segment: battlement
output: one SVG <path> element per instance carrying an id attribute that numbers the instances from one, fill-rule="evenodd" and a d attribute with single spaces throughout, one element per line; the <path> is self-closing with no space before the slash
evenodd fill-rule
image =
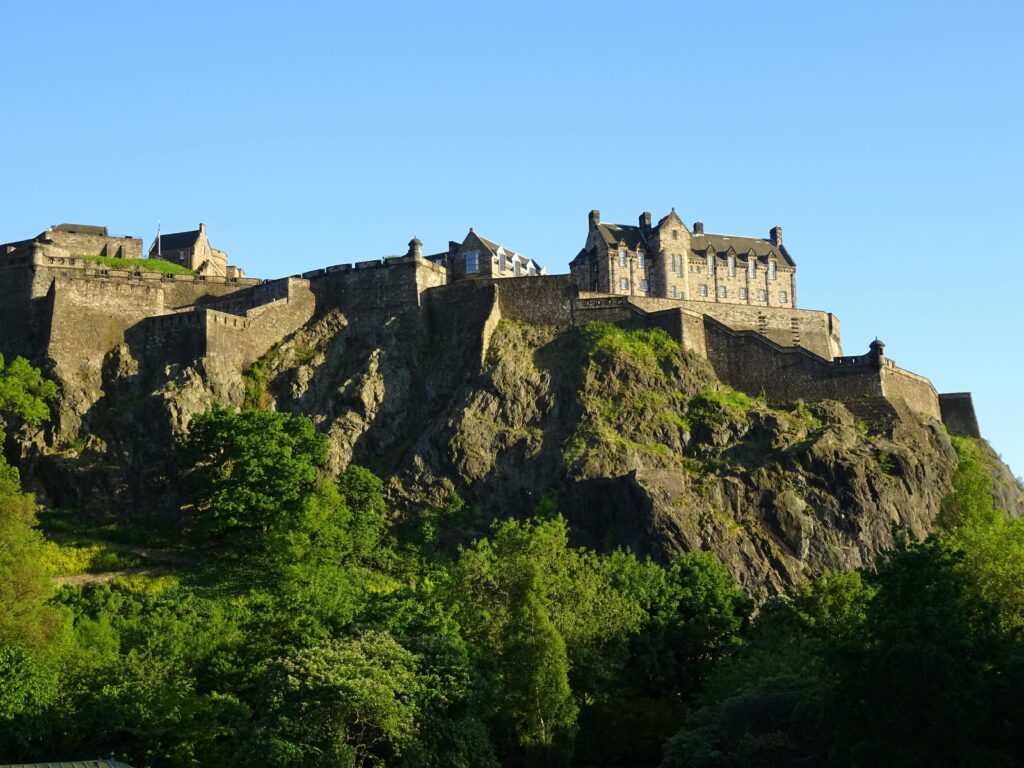
<path id="1" fill-rule="evenodd" d="M 451 242 L 447 259 L 423 258 L 420 241 L 413 239 L 406 255 L 337 264 L 272 281 L 219 275 L 168 274 L 151 268 L 141 257 L 130 267 L 108 267 L 65 249 L 67 244 L 98 237 L 97 248 L 111 238 L 103 229 L 68 225 L 33 239 L 0 247 L 0 322 L 7 332 L 0 351 L 52 361 L 57 378 L 81 391 L 99 392 L 104 357 L 120 344 L 127 344 L 135 358 L 157 367 L 215 356 L 243 370 L 312 318 L 334 309 L 369 328 L 398 320 L 401 336 L 415 342 L 429 328 L 451 334 L 478 326 L 480 361 L 484 360 L 491 333 L 502 318 L 569 328 L 600 320 L 631 328 L 661 328 L 687 349 L 709 360 L 721 381 L 743 391 L 777 401 L 838 399 L 865 413 L 892 413 L 904 404 L 917 413 L 944 420 L 955 434 L 978 434 L 969 394 L 938 395 L 928 378 L 899 368 L 876 339 L 867 355 L 842 355 L 840 323 L 830 312 L 794 308 L 795 297 L 785 305 L 696 300 L 624 293 L 581 292 L 579 275 L 547 276 L 505 270 L 515 253 L 494 244 L 493 274 L 480 272 L 479 247 L 491 243 L 469 232 L 475 251 Z M 781 255 L 781 239 L 759 244 Z M 723 268 L 727 276 L 733 264 L 727 251 Z M 462 271 L 453 277 L 450 267 L 457 262 Z M 762 268 L 749 259 L 751 274 Z M 478 270 L 469 270 L 472 253 Z"/>

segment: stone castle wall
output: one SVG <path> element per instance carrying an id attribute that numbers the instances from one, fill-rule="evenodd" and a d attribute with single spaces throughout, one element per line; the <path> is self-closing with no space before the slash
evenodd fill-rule
<path id="1" fill-rule="evenodd" d="M 449 282 L 446 268 L 409 255 L 330 267 L 275 281 L 167 275 L 145 269 L 117 270 L 35 248 L 27 258 L 25 251 L 0 253 L 0 319 L 6 330 L 0 352 L 51 360 L 64 384 L 98 389 L 105 355 L 125 341 L 134 356 L 155 364 L 184 363 L 214 355 L 244 369 L 309 320 L 333 308 L 370 324 L 398 319 L 401 334 L 416 339 L 426 325 L 454 336 L 469 327 L 480 328 L 479 355 L 483 361 L 491 333 L 502 318 L 569 328 L 597 320 L 632 328 L 660 327 L 688 349 L 707 358 L 725 383 L 754 395 L 763 393 L 771 400 L 873 398 L 905 403 L 914 411 L 939 418 L 945 415 L 959 433 L 977 433 L 973 412 L 956 399 L 941 400 L 928 380 L 899 368 L 885 356 L 842 357 L 839 321 L 827 312 L 579 292 L 575 278 L 568 275 Z"/>
<path id="2" fill-rule="evenodd" d="M 939 395 L 939 400 L 942 416 L 942 420 L 951 434 L 968 437 L 977 438 L 981 436 L 971 394 L 966 392 L 948 393 Z"/>

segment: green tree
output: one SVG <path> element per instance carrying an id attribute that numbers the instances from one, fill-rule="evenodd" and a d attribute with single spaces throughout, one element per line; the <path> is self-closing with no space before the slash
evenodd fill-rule
<path id="1" fill-rule="evenodd" d="M 41 534 L 36 530 L 35 503 L 33 496 L 21 492 L 19 473 L 0 456 L 0 607 L 0 646 L 14 646 L 42 651 L 63 620 L 59 612 L 45 604 L 52 591 L 52 585 L 44 564 L 44 544 Z"/>
<path id="2" fill-rule="evenodd" d="M 310 419 L 264 410 L 235 411 L 221 406 L 214 407 L 194 417 L 179 454 L 180 462 L 189 480 L 194 508 L 190 534 L 194 542 L 217 554 L 262 564 L 276 560 L 287 543 L 283 537 L 294 528 L 305 513 L 307 501 L 316 486 L 318 472 L 328 456 L 326 439 L 316 433 Z"/>
<path id="3" fill-rule="evenodd" d="M 272 768 L 381 766 L 394 763 L 415 741 L 421 684 L 417 674 L 418 658 L 385 632 L 369 631 L 357 637 L 327 641 L 297 651 L 271 665 L 259 700 L 257 724 L 234 760 L 238 766 L 265 765 Z"/>
<path id="4" fill-rule="evenodd" d="M 502 647 L 499 664 L 504 690 L 500 713 L 503 726 L 510 731 L 518 746 L 524 750 L 527 765 L 554 765 L 566 763 L 571 755 L 571 740 L 575 727 L 578 710 L 569 687 L 568 666 L 565 644 L 549 617 L 545 607 L 543 589 L 535 566 L 527 566 L 512 586 L 509 603 L 509 619 L 502 629 Z"/>
<path id="5" fill-rule="evenodd" d="M 55 398 L 59 391 L 55 383 L 43 377 L 39 370 L 30 365 L 23 357 L 16 357 L 10 364 L 5 364 L 4 358 L 0 354 L 0 427 L 3 426 L 5 416 L 14 416 L 31 425 L 37 425 L 48 418 L 50 414 L 47 402 Z"/>

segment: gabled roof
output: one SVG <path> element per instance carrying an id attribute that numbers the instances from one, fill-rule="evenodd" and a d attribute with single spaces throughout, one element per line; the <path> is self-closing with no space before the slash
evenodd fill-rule
<path id="1" fill-rule="evenodd" d="M 621 242 L 625 241 L 627 248 L 634 250 L 640 245 L 645 244 L 645 240 L 638 226 L 622 225 L 601 222 L 597 224 L 597 228 L 606 244 L 616 246 Z"/>
<path id="2" fill-rule="evenodd" d="M 187 249 L 194 246 L 200 234 L 200 230 L 195 230 L 191 231 L 165 234 L 160 236 L 161 248 L 162 251 L 169 251 Z M 156 240 L 150 248 L 150 253 L 155 253 L 157 249 Z"/>
<path id="3" fill-rule="evenodd" d="M 702 253 L 706 253 L 708 249 L 713 249 L 716 254 L 725 254 L 732 248 L 736 254 L 745 255 L 752 251 L 759 260 L 774 257 L 789 266 L 795 266 L 795 263 L 783 248 L 766 239 L 714 234 L 692 234 L 691 239 L 691 250 Z"/>
<path id="4" fill-rule="evenodd" d="M 524 266 L 528 268 L 532 264 L 534 269 L 539 273 L 546 273 L 544 269 L 535 261 L 507 247 L 501 245 L 480 235 L 473 230 L 469 233 L 488 249 L 493 257 L 499 256 L 499 251 L 508 258 L 513 261 L 518 261 Z"/>

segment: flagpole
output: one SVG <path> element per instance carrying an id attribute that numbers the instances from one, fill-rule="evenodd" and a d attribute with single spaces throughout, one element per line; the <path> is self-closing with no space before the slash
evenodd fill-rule
<path id="1" fill-rule="evenodd" d="M 160 226 L 160 222 L 158 219 L 157 249 L 157 254 L 158 258 L 162 257 L 161 236 Z"/>

